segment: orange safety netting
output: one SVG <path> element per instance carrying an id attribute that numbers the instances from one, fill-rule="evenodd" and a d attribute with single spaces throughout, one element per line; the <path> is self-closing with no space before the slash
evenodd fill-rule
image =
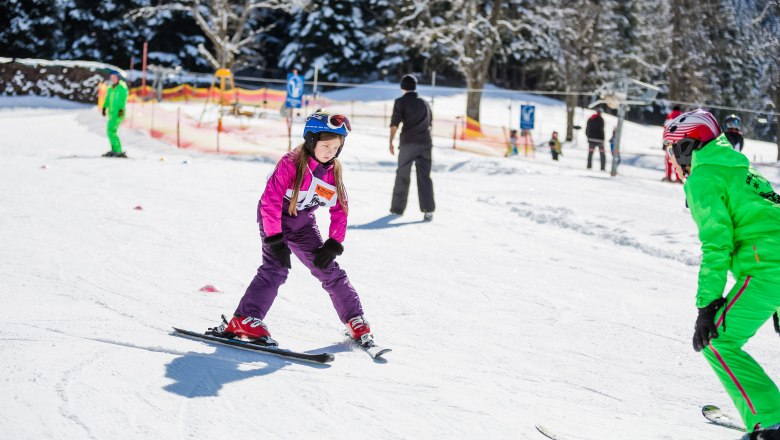
<path id="1" fill-rule="evenodd" d="M 208 100 L 217 103 L 221 101 L 223 105 L 238 104 L 260 106 L 277 109 L 285 103 L 286 91 L 264 88 L 253 90 L 238 88 L 220 91 L 219 87 L 195 87 L 185 84 L 175 87 L 162 89 L 162 101 L 177 102 L 204 101 Z M 149 86 L 145 88 L 136 87 L 130 90 L 129 100 L 134 101 L 146 96 L 157 96 L 157 92 Z"/>

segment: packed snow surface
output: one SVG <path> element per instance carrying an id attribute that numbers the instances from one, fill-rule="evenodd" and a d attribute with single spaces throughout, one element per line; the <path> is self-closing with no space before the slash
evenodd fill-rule
<path id="1" fill-rule="evenodd" d="M 569 439 L 735 439 L 735 432 L 709 424 L 699 415 L 702 404 L 715 404 L 734 413 L 732 404 L 701 355 L 691 348 L 699 243 L 679 184 L 662 183 L 660 147 L 660 128 L 626 124 L 626 152 L 619 177 L 585 169 L 584 142 L 565 146 L 562 161 L 553 163 L 547 151 L 537 151 L 536 159 L 487 157 L 450 149 L 450 139 L 436 138 L 433 175 L 437 206 L 433 223 L 422 223 L 413 186 L 407 211 L 400 219 L 387 216 L 396 163 L 387 151 L 387 130 L 354 130 L 342 154 L 350 202 L 349 228 L 340 262 L 357 289 L 379 343 L 393 349 L 385 362 L 375 362 L 347 341 L 326 292 L 297 260 L 265 322 L 284 347 L 336 354 L 332 365 L 317 366 L 171 336 L 171 325 L 202 331 L 232 313 L 260 262 L 260 239 L 255 221 L 257 201 L 277 159 L 287 150 L 285 143 L 271 156 L 201 154 L 177 149 L 133 130 L 120 129 L 129 160 L 100 158 L 109 147 L 98 110 L 49 100 L 0 100 L 0 188 L 0 299 L 3 305 L 0 346 L 0 439 L 218 439 L 223 438 L 540 439 L 533 425 L 542 424 Z M 769 324 L 746 346 L 773 378 L 780 379 L 780 345 Z M 562 106 L 540 105 L 537 119 L 561 127 Z M 761 170 L 777 185 L 779 169 L 767 166 Z M 319 212 L 321 230 L 327 231 L 327 212 Z M 628 144 L 643 145 L 631 155 Z M 199 290 L 209 284 L 218 292 Z"/>

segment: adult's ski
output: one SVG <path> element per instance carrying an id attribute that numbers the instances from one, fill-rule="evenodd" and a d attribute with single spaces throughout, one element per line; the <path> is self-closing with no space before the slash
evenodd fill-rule
<path id="1" fill-rule="evenodd" d="M 559 436 L 544 426 L 539 424 L 535 425 L 536 430 L 546 437 L 552 440 L 565 440 L 565 438 Z"/>
<path id="2" fill-rule="evenodd" d="M 723 427 L 733 429 L 738 431 L 745 432 L 745 428 L 731 417 L 722 411 L 719 407 L 712 405 L 706 405 L 702 407 L 702 415 L 712 423 Z"/>
<path id="3" fill-rule="evenodd" d="M 319 353 L 315 354 L 298 352 L 273 346 L 259 344 L 235 338 L 228 338 L 186 330 L 175 327 L 173 327 L 174 334 L 180 336 L 196 340 L 205 341 L 256 352 L 260 352 L 295 360 L 324 364 L 332 362 L 335 358 L 333 354 L 329 353 Z"/>

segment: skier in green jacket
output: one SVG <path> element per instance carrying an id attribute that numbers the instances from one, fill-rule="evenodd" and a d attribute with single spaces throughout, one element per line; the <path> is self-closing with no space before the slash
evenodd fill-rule
<path id="1" fill-rule="evenodd" d="M 126 154 L 122 150 L 121 143 L 117 133 L 119 127 L 125 117 L 125 107 L 128 95 L 128 89 L 126 84 L 120 77 L 119 72 L 115 71 L 110 71 L 110 80 L 111 84 L 108 88 L 103 105 L 102 114 L 108 117 L 107 128 L 107 133 L 111 146 L 111 150 L 103 155 L 106 157 L 118 157 L 127 158 Z"/>
<path id="2" fill-rule="evenodd" d="M 776 315 L 780 307 L 780 197 L 765 178 L 752 168 L 744 155 L 734 150 L 712 114 L 701 109 L 677 116 L 664 130 L 664 139 L 672 162 L 680 176 L 689 175 L 684 186 L 686 197 L 702 243 L 702 259 L 698 279 L 696 302 L 698 313 L 693 340 L 694 349 L 702 352 L 734 402 L 746 426 L 746 439 L 780 439 L 780 391 L 760 366 L 742 347 L 774 313 L 775 330 L 779 332 Z M 723 298 L 729 269 L 737 282 Z"/>

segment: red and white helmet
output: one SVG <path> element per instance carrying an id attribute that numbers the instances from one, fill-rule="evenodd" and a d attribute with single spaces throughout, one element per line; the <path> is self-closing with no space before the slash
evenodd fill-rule
<path id="1" fill-rule="evenodd" d="M 680 115 L 665 127 L 663 137 L 664 144 L 671 146 L 674 155 L 680 165 L 690 165 L 693 150 L 699 149 L 709 142 L 716 138 L 721 134 L 721 130 L 716 118 L 710 113 L 701 109 L 699 109 Z"/>

